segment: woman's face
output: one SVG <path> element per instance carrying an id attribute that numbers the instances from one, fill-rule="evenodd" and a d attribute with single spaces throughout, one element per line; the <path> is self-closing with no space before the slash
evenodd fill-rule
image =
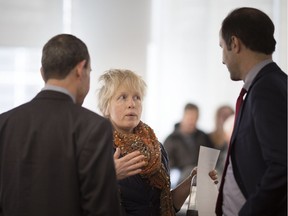
<path id="1" fill-rule="evenodd" d="M 108 116 L 112 124 L 117 131 L 124 133 L 132 133 L 134 128 L 139 124 L 141 118 L 142 110 L 142 95 L 138 92 L 134 90 L 130 89 L 124 85 L 121 85 L 116 91 L 114 95 L 111 99 L 107 112 L 107 116 Z"/>

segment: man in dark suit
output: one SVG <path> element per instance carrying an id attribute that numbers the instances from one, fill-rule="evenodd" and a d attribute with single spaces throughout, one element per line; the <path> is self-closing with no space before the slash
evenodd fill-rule
<path id="1" fill-rule="evenodd" d="M 199 116 L 199 108 L 196 104 L 192 103 L 187 103 L 183 110 L 183 114 L 182 118 L 180 122 L 175 124 L 174 131 L 166 138 L 164 142 L 164 146 L 169 158 L 169 164 L 170 168 L 174 169 L 178 169 L 180 172 L 180 176 L 176 185 L 184 181 L 190 174 L 192 169 L 197 166 L 199 153 L 201 146 L 212 147 L 212 144 L 210 140 L 208 135 L 197 127 L 197 124 Z"/>
<path id="2" fill-rule="evenodd" d="M 217 215 L 265 216 L 287 216 L 287 75 L 272 61 L 272 53 L 275 51 L 274 26 L 270 18 L 260 10 L 252 8 L 240 8 L 233 11 L 224 19 L 220 33 L 220 45 L 223 51 L 223 62 L 229 70 L 231 79 L 235 81 L 244 80 L 244 88 L 247 93 L 242 104 L 236 117 L 228 155 L 219 192 L 216 208 Z"/>
<path id="3" fill-rule="evenodd" d="M 85 97 L 89 90 L 90 74 L 91 70 L 89 53 L 85 44 L 79 39 L 74 36 L 66 34 L 61 34 L 50 39 L 43 48 L 41 73 L 46 86 L 29 102 L 0 115 L 0 215 L 8 216 L 12 215 L 23 216 L 89 216 L 93 215 L 110 216 L 119 215 L 120 210 L 113 156 L 112 143 L 112 129 L 109 121 L 86 109 L 81 106 Z"/>

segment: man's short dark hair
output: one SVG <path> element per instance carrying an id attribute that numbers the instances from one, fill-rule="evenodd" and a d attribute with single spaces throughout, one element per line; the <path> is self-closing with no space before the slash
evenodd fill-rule
<path id="1" fill-rule="evenodd" d="M 199 112 L 199 109 L 197 105 L 192 103 L 187 103 L 184 108 L 184 111 L 191 110 L 197 110 L 195 111 Z"/>
<path id="2" fill-rule="evenodd" d="M 263 12 L 255 8 L 242 7 L 234 10 L 223 20 L 222 24 L 221 33 L 224 40 L 229 50 L 231 47 L 231 37 L 235 36 L 240 39 L 245 46 L 253 51 L 267 54 L 268 55 L 272 54 L 275 50 L 276 42 L 273 35 L 274 33 L 274 25 L 271 19 Z"/>
<path id="3" fill-rule="evenodd" d="M 48 41 L 43 48 L 42 53 L 42 69 L 45 82 L 46 81 L 51 78 L 61 79 L 65 78 L 74 67 L 81 61 L 86 60 L 85 68 L 87 67 L 89 62 L 90 62 L 90 58 L 89 53 L 87 47 L 84 42 L 72 35 L 68 34 L 60 34 L 55 36 Z"/>

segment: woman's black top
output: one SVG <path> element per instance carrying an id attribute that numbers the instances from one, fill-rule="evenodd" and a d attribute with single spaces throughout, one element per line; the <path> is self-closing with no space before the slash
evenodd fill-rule
<path id="1" fill-rule="evenodd" d="M 151 186 L 147 183 L 146 179 L 142 178 L 139 174 L 118 181 L 119 189 L 120 190 L 121 204 L 123 211 L 123 216 L 160 216 L 160 198 L 161 190 Z M 167 154 L 161 143 L 158 143 L 161 145 L 162 161 L 168 173 L 169 173 L 168 163 L 168 159 Z"/>

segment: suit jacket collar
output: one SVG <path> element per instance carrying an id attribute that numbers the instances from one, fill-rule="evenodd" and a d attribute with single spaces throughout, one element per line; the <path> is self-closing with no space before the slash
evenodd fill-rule
<path id="1" fill-rule="evenodd" d="M 67 89 L 60 86 L 48 84 L 46 83 L 43 89 L 41 90 L 49 90 L 61 92 L 66 94 L 70 96 L 74 102 L 75 103 L 76 103 L 76 99 L 75 96 L 70 93 Z"/>
<path id="2" fill-rule="evenodd" d="M 71 97 L 68 95 L 64 93 L 58 91 L 48 90 L 43 90 L 41 91 L 35 96 L 33 100 L 46 99 L 60 100 L 71 101 L 73 103 L 74 103 Z"/>
<path id="3" fill-rule="evenodd" d="M 272 59 L 268 59 L 266 60 L 265 60 L 261 62 L 256 65 L 250 70 L 245 78 L 244 83 L 245 81 L 243 88 L 244 88 L 248 91 L 251 85 L 255 78 L 259 73 L 261 70 L 262 69 L 267 65 L 273 62 Z"/>
<path id="4" fill-rule="evenodd" d="M 245 108 L 245 104 L 249 95 L 250 90 L 252 89 L 255 84 L 260 78 L 264 76 L 271 71 L 273 72 L 275 70 L 280 70 L 276 63 L 272 62 L 262 68 L 253 80 L 250 87 L 249 88 L 248 92 L 246 93 L 245 100 L 244 100 L 242 105 L 240 109 L 237 117 L 235 120 L 233 132 L 231 137 L 231 141 L 230 144 L 232 145 L 235 139 L 235 135 L 237 134 L 239 124 L 241 120 L 243 111 Z"/>

